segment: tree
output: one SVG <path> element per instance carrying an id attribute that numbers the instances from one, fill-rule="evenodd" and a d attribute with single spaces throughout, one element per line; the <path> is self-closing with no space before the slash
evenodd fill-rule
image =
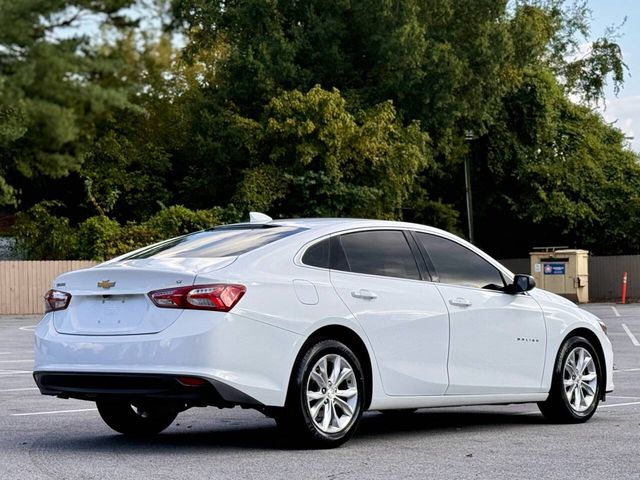
<path id="1" fill-rule="evenodd" d="M 0 198 L 4 204 L 17 202 L 13 185 L 24 183 L 21 179 L 29 179 L 40 176 L 59 178 L 79 169 L 95 134 L 96 124 L 110 114 L 112 110 L 134 108 L 129 98 L 132 86 L 122 81 L 110 86 L 105 80 L 113 75 L 117 62 L 103 55 L 91 46 L 88 38 L 79 35 L 69 38 L 58 35 L 60 29 L 74 25 L 82 17 L 88 15 L 103 15 L 106 21 L 115 22 L 122 19 L 119 11 L 132 2 L 123 0 L 79 1 L 72 4 L 62 0 L 27 0 L 18 2 L 0 0 L 0 132 Z"/>
<path id="2" fill-rule="evenodd" d="M 216 173 L 230 180 L 207 190 L 199 183 L 197 174 L 188 173 L 186 188 L 209 194 L 201 201 L 219 203 L 230 197 L 230 187 L 256 154 L 245 146 L 249 143 L 228 121 L 235 115 L 260 123 L 266 105 L 284 91 L 308 91 L 317 83 L 327 90 L 338 88 L 353 113 L 391 100 L 400 123 L 408 125 L 416 121 L 431 140 L 429 146 L 435 164 L 417 176 L 410 199 L 403 204 L 405 217 L 455 229 L 461 194 L 452 198 L 452 186 L 459 181 L 461 162 L 469 150 L 463 135 L 468 129 L 481 139 L 502 119 L 505 98 L 520 90 L 531 69 L 539 69 L 556 78 L 564 96 L 571 93 L 593 100 L 601 97 L 603 84 L 611 73 L 617 87 L 622 81 L 623 65 L 620 52 L 609 38 L 597 39 L 589 55 L 577 58 L 580 36 L 588 31 L 588 11 L 583 1 L 572 5 L 560 0 L 517 1 L 510 4 L 505 0 L 458 1 L 378 0 L 329 1 L 253 0 L 217 2 L 175 0 L 174 17 L 188 35 L 187 58 L 201 58 L 211 80 L 201 88 L 202 100 L 195 129 L 198 139 L 206 139 L 191 158 L 191 171 Z"/>
<path id="3" fill-rule="evenodd" d="M 237 203 L 249 209 L 273 210 L 280 216 L 349 216 L 397 219 L 402 217 L 402 208 L 408 197 L 417 173 L 428 168 L 431 163 L 428 137 L 415 122 L 406 127 L 402 126 L 390 101 L 353 114 L 349 111 L 347 102 L 336 89 L 328 91 L 316 86 L 306 93 L 296 91 L 285 92 L 271 100 L 259 124 L 242 118 L 241 123 L 250 127 L 255 144 L 249 148 L 257 152 L 248 168 L 244 172 L 236 194 Z"/>
<path id="4" fill-rule="evenodd" d="M 0 0 L 0 197 L 0 204 L 20 202 L 22 211 L 43 200 L 53 200 L 54 226 L 60 231 L 83 231 L 74 254 L 96 256 L 112 241 L 91 241 L 118 229 L 137 239 L 149 238 L 145 220 L 167 206 L 182 205 L 193 210 L 222 209 L 221 221 L 235 219 L 250 209 L 266 210 L 276 216 L 319 215 L 371 216 L 421 221 L 460 233 L 465 217 L 462 159 L 472 156 L 477 240 L 497 256 L 524 254 L 533 243 L 569 243 L 610 251 L 640 251 L 640 246 L 627 232 L 637 226 L 637 156 L 626 148 L 622 135 L 587 108 L 600 100 L 607 81 L 620 88 L 625 68 L 614 35 L 608 34 L 583 49 L 589 18 L 585 0 L 349 0 L 172 0 L 170 15 L 161 18 L 175 30 L 147 35 L 126 12 L 134 0 L 26 1 L 17 3 Z M 109 34 L 99 42 L 84 38 L 78 30 L 64 38 L 59 29 L 86 12 L 99 13 Z M 136 0 L 148 14 L 169 0 Z M 528 243 L 513 242 L 496 233 L 511 231 L 525 235 Z M 172 32 L 183 33 L 186 46 L 178 51 Z M 633 205 L 627 216 L 618 214 L 622 204 Z M 474 134 L 471 142 L 464 141 L 467 130 Z"/>
<path id="5" fill-rule="evenodd" d="M 530 71 L 520 89 L 505 98 L 502 118 L 488 134 L 474 145 L 475 187 L 476 199 L 490 208 L 480 210 L 477 219 L 479 242 L 508 255 L 523 254 L 523 245 L 504 235 L 504 231 L 518 232 L 516 238 L 521 238 L 526 246 L 561 244 L 586 248 L 600 254 L 640 251 L 640 243 L 634 234 L 640 214 L 640 168 L 638 155 L 628 150 L 622 132 L 604 122 L 600 115 L 583 106 L 576 105 L 565 97 L 562 87 L 549 71 Z M 495 229 L 495 224 L 502 225 L 499 231 Z"/>

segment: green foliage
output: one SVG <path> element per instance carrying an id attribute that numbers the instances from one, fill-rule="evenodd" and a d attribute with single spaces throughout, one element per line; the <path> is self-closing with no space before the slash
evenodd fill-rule
<path id="1" fill-rule="evenodd" d="M 603 252 L 640 252 L 634 233 L 640 225 L 638 156 L 626 147 L 622 133 L 573 98 L 589 106 L 601 100 L 607 81 L 619 90 L 626 70 L 613 31 L 584 47 L 590 16 L 585 0 L 307 0 L 241 0 L 230 2 L 199 0 L 25 0 L 0 2 L 0 207 L 21 211 L 17 229 L 21 247 L 33 258 L 107 258 L 160 239 L 244 218 L 249 210 L 265 211 L 274 216 L 361 216 L 419 221 L 460 233 L 466 231 L 462 159 L 471 156 L 477 242 L 497 256 L 522 255 L 533 245 L 566 243 Z M 127 7 L 134 5 L 172 28 L 174 32 L 142 30 Z M 83 15 L 101 18 L 100 33 L 89 39 L 75 27 Z M 172 41 L 171 33 L 182 32 L 187 45 L 180 51 Z M 519 232 L 526 240 L 515 242 L 507 232 Z"/>
<path id="2" fill-rule="evenodd" d="M 60 209 L 61 204 L 50 202 L 41 202 L 18 216 L 15 232 L 18 242 L 18 247 L 27 258 L 52 260 L 65 259 L 89 259 L 103 261 L 167 238 L 178 236 L 212 227 L 224 222 L 239 221 L 233 208 L 204 210 L 193 211 L 181 206 L 175 206 L 163 209 L 143 223 L 129 222 L 123 225 L 103 215 L 88 218 L 74 228 L 70 226 L 68 218 L 56 215 L 56 209 Z"/>
<path id="3" fill-rule="evenodd" d="M 133 1 L 107 0 L 99 2 L 84 0 L 71 4 L 62 0 L 27 0 L 19 2 L 0 0 L 0 104 L 0 186 L 7 182 L 7 177 L 14 179 L 30 179 L 37 176 L 59 178 L 79 170 L 87 154 L 96 132 L 97 124 L 114 110 L 135 108 L 128 97 L 136 86 L 123 82 L 109 84 L 118 67 L 118 60 L 90 48 L 89 39 L 79 35 L 71 38 L 55 38 L 59 29 L 72 25 L 79 17 L 89 14 L 104 14 L 109 19 L 116 18 L 120 9 L 129 5 Z M 4 187 L 0 196 L 2 203 L 15 202 L 15 192 Z"/>
<path id="4" fill-rule="evenodd" d="M 236 202 L 247 210 L 265 212 L 273 209 L 277 202 L 285 199 L 290 186 L 290 179 L 289 174 L 283 173 L 279 167 L 273 164 L 259 164 L 244 171 L 242 180 L 239 183 L 234 197 Z"/>
<path id="5" fill-rule="evenodd" d="M 186 49 L 191 56 L 225 44 L 224 53 L 207 67 L 218 72 L 216 93 L 254 118 L 282 89 L 307 91 L 317 83 L 328 89 L 337 88 L 348 98 L 354 97 L 370 106 L 392 99 L 403 121 L 419 120 L 434 142 L 436 154 L 454 157 L 456 140 L 466 128 L 483 135 L 501 108 L 502 97 L 519 84 L 523 69 L 531 64 L 544 65 L 566 81 L 566 89 L 594 100 L 603 96 L 602 84 L 611 72 L 616 86 L 622 83 L 623 63 L 617 45 L 607 37 L 596 40 L 589 56 L 572 61 L 588 30 L 588 11 L 583 2 L 568 4 L 563 0 L 540 0 L 518 1 L 509 6 L 506 0 L 459 1 L 453 0 L 407 0 L 297 1 L 289 0 L 269 1 L 211 2 L 192 0 L 174 0 L 174 12 L 177 21 L 186 24 L 191 41 Z"/>
<path id="6" fill-rule="evenodd" d="M 606 38 L 601 38 L 594 42 L 590 47 L 589 53 L 583 57 L 579 58 L 567 65 L 563 72 L 565 76 L 567 88 L 580 93 L 587 102 L 596 102 L 604 96 L 604 92 L 607 82 L 608 74 L 611 73 L 615 93 L 619 93 L 624 77 L 624 71 L 626 67 L 622 60 L 622 51 L 618 44 Z"/>
<path id="7" fill-rule="evenodd" d="M 169 173 L 171 166 L 169 157 L 163 148 L 151 142 L 145 143 L 135 143 L 125 135 L 114 131 L 110 131 L 96 141 L 85 161 L 81 173 L 85 180 L 86 193 L 88 201 L 100 215 L 115 214 L 136 206 L 135 219 L 146 219 L 158 209 L 158 202 L 164 203 L 170 200 L 170 194 L 165 185 L 165 176 Z"/>
<path id="8" fill-rule="evenodd" d="M 144 225 L 166 237 L 173 237 L 183 235 L 195 231 L 206 229 L 223 223 L 222 217 L 223 213 L 222 209 L 216 208 L 209 210 L 201 210 L 193 211 L 181 206 L 173 206 L 161 210 L 147 221 Z"/>
<path id="9" fill-rule="evenodd" d="M 621 49 L 615 41 L 618 32 L 613 28 L 609 28 L 605 35 L 590 42 L 586 41 L 590 32 L 589 22 L 592 15 L 586 0 L 532 0 L 528 1 L 518 0 L 518 10 L 533 9 L 543 12 L 551 29 L 551 35 L 546 43 L 546 53 L 543 64 L 551 70 L 564 88 L 564 92 L 579 96 L 587 103 L 597 103 L 604 98 L 605 86 L 610 79 L 617 95 L 623 85 L 626 66 L 623 61 Z"/>
<path id="10" fill-rule="evenodd" d="M 67 258 L 77 257 L 83 259 L 90 259 L 99 260 L 111 258 L 117 256 L 120 252 L 118 248 L 120 239 L 122 238 L 122 230 L 118 222 L 105 216 L 95 216 L 87 219 L 80 224 L 74 233 L 77 239 L 77 245 L 75 253 L 71 248 L 66 254 Z M 154 242 L 150 235 L 147 239 L 149 244 Z M 29 250 L 28 255 L 33 256 Z"/>
<path id="11" fill-rule="evenodd" d="M 402 207 L 408 196 L 416 174 L 430 165 L 428 137 L 415 122 L 406 127 L 402 126 L 391 103 L 387 102 L 354 114 L 349 111 L 347 102 L 336 89 L 328 92 L 317 85 L 305 94 L 298 91 L 284 92 L 272 100 L 260 122 L 259 132 L 251 148 L 259 153 L 252 165 L 245 171 L 235 196 L 239 205 L 246 208 L 273 211 L 282 216 L 354 216 L 388 218 L 400 218 Z"/>
<path id="12" fill-rule="evenodd" d="M 499 206 L 489 213 L 502 224 L 522 233 L 536 246 L 555 241 L 560 244 L 576 244 L 599 253 L 620 253 L 626 251 L 640 251 L 640 243 L 633 232 L 639 214 L 640 170 L 637 155 L 625 149 L 623 133 L 602 122 L 601 117 L 587 108 L 574 104 L 565 98 L 561 88 L 550 73 L 532 71 L 524 81 L 521 89 L 505 99 L 504 116 L 483 144 L 476 145 L 476 176 L 480 180 L 476 192 L 483 203 Z M 511 239 L 507 239 L 488 228 L 480 227 L 483 240 L 509 252 Z"/>
<path id="13" fill-rule="evenodd" d="M 75 258 L 74 254 L 77 248 L 77 240 L 74 229 L 70 225 L 68 218 L 51 214 L 51 210 L 60 206 L 59 202 L 41 202 L 30 209 L 26 212 L 18 214 L 15 230 L 18 249 L 30 258 L 44 260 L 57 260 L 71 258 Z"/>

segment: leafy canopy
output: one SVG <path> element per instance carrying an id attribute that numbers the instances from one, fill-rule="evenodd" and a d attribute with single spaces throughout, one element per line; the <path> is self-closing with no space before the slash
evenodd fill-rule
<path id="1" fill-rule="evenodd" d="M 464 234 L 466 225 L 462 160 L 471 158 L 477 243 L 498 257 L 524 254 L 533 245 L 565 243 L 604 252 L 640 252 L 637 236 L 639 171 L 637 154 L 629 150 L 622 133 L 589 109 L 602 99 L 607 82 L 620 89 L 626 69 L 613 31 L 584 46 L 589 32 L 589 13 L 585 0 L 305 0 L 83 0 L 72 2 L 61 0 L 0 1 L 0 203 L 23 212 L 17 231 L 31 257 L 104 258 L 132 246 L 176 233 L 172 222 L 149 221 L 163 215 L 189 218 L 213 211 L 214 217 L 183 224 L 194 226 L 243 218 L 251 208 L 276 216 L 366 216 L 420 221 Z M 100 31 L 90 39 L 77 25 L 86 15 L 99 19 Z M 139 26 L 152 17 L 168 29 L 154 32 Z M 516 243 L 506 232 L 519 232 L 525 240 Z M 150 18 L 131 17 L 131 5 Z"/>

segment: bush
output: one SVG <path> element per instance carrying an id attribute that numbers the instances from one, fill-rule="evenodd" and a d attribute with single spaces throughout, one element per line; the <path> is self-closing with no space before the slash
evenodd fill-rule
<path id="1" fill-rule="evenodd" d="M 222 223 L 219 214 L 218 209 L 204 210 L 191 210 L 183 206 L 176 205 L 160 210 L 144 224 L 154 231 L 161 232 L 164 237 L 173 237 L 186 234 L 195 231 L 206 229 Z"/>
<path id="2" fill-rule="evenodd" d="M 94 216 L 82 222 L 74 233 L 77 237 L 77 250 L 76 255 L 80 258 L 99 260 L 112 256 L 113 252 L 113 246 L 118 240 L 121 234 L 121 228 L 118 222 L 105 216 Z"/>
<path id="3" fill-rule="evenodd" d="M 68 218 L 56 215 L 51 211 L 63 205 L 56 202 L 41 202 L 18 216 L 15 233 L 19 250 L 26 258 L 36 260 L 82 259 L 103 261 L 165 239 L 213 227 L 220 224 L 239 221 L 238 211 L 232 206 L 225 208 L 215 207 L 208 210 L 191 210 L 181 206 L 173 206 L 162 209 L 148 220 L 140 223 L 129 222 L 123 225 L 104 215 L 90 217 L 75 227 L 71 226 Z"/>
<path id="4" fill-rule="evenodd" d="M 16 244 L 18 251 L 28 259 L 50 260 L 73 259 L 77 258 L 77 239 L 74 229 L 70 226 L 68 218 L 52 215 L 51 210 L 62 205 L 58 202 L 43 201 L 37 204 L 27 211 L 18 214 L 14 230 L 17 242 Z"/>

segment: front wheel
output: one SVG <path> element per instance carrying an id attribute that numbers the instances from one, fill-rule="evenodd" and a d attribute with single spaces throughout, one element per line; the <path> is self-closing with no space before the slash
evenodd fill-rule
<path id="1" fill-rule="evenodd" d="M 595 349 L 589 340 L 583 337 L 578 336 L 567 339 L 561 348 L 555 365 L 550 394 L 547 400 L 538 404 L 541 411 L 549 420 L 561 423 L 579 423 L 586 422 L 595 412 L 601 398 L 602 380 L 601 376 L 602 368 L 600 360 Z"/>
<path id="2" fill-rule="evenodd" d="M 296 438 L 303 441 L 306 445 L 321 448 L 332 448 L 344 443 L 355 431 L 362 415 L 365 393 L 365 384 L 361 364 L 353 352 L 343 343 L 333 340 L 321 340 L 309 347 L 304 355 L 294 368 L 292 379 L 285 408 L 276 418 L 278 425 Z"/>
<path id="3" fill-rule="evenodd" d="M 111 401 L 97 401 L 97 407 L 98 411 L 104 422 L 115 431 L 130 436 L 144 436 L 157 434 L 166 429 L 175 420 L 178 412 L 171 410 L 166 410 L 147 405 L 135 405 L 127 402 Z"/>

